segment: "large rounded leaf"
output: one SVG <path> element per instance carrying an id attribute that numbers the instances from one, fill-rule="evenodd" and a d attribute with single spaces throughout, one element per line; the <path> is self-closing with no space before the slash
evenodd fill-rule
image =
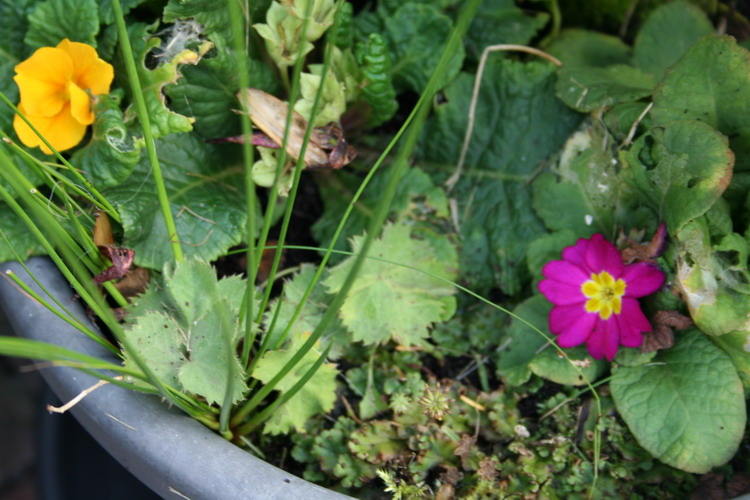
<path id="1" fill-rule="evenodd" d="M 742 438 L 746 420 L 746 412 L 742 384 L 730 358 L 697 329 L 680 334 L 678 343 L 671 349 L 660 354 L 652 364 L 628 367 L 619 367 L 614 370 L 610 387 L 618 410 L 641 445 L 658 459 L 670 465 L 689 472 L 704 473 L 713 467 L 724 464 L 733 457 Z"/>

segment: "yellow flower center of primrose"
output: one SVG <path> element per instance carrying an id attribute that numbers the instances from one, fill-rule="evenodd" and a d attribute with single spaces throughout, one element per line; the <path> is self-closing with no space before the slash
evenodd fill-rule
<path id="1" fill-rule="evenodd" d="M 585 311 L 591 313 L 598 313 L 602 320 L 606 320 L 610 318 L 612 314 L 620 314 L 622 305 L 622 298 L 625 293 L 626 287 L 626 282 L 621 279 L 615 281 L 611 274 L 603 270 L 600 274 L 592 273 L 591 279 L 585 282 L 581 286 L 581 290 L 584 296 L 588 299 L 585 304 Z"/>

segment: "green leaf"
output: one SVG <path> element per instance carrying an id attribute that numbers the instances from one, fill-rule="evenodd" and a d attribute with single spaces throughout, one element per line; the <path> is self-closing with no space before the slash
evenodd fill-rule
<path id="1" fill-rule="evenodd" d="M 394 81 L 397 93 L 408 89 L 419 94 L 424 90 L 437 65 L 442 53 L 440 49 L 451 34 L 452 22 L 450 18 L 440 13 L 438 9 L 432 5 L 407 2 L 397 9 L 393 16 L 386 19 L 384 36 L 389 48 Z M 449 64 L 439 83 L 439 87 L 443 87 L 458 75 L 464 58 L 463 46 L 451 56 Z"/>
<path id="2" fill-rule="evenodd" d="M 679 121 L 667 123 L 640 137 L 626 155 L 627 173 L 631 176 L 633 184 L 646 198 L 660 218 L 666 221 L 670 234 L 676 233 L 689 221 L 704 214 L 718 200 L 729 184 L 733 174 L 734 155 L 727 145 L 727 139 L 723 135 L 704 123 L 697 121 Z"/>
<path id="3" fill-rule="evenodd" d="M 98 5 L 96 0 L 46 0 L 38 5 L 29 16 L 29 27 L 24 39 L 25 44 L 32 49 L 48 46 L 55 46 L 66 37 L 72 41 L 81 42 L 96 47 L 96 36 L 99 31 Z"/>
<path id="4" fill-rule="evenodd" d="M 382 37 L 379 33 L 371 33 L 365 42 L 358 44 L 356 48 L 356 58 L 361 70 L 363 78 L 362 97 L 365 102 L 370 105 L 372 110 L 368 123 L 370 127 L 375 127 L 392 118 L 398 108 L 398 104 L 391 74 L 392 65 L 386 44 Z"/>
<path id="5" fill-rule="evenodd" d="M 455 309 L 454 287 L 421 272 L 392 264 L 368 259 L 363 265 L 358 276 L 339 313 L 343 323 L 352 333 L 354 340 L 369 344 L 383 343 L 391 339 L 402 345 L 420 345 L 428 335 L 428 327 L 435 322 L 448 319 Z M 415 240 L 406 224 L 386 225 L 381 237 L 373 243 L 369 256 L 386 259 L 432 273 L 450 279 L 455 279 L 457 255 L 447 260 L 437 258 L 434 250 L 428 242 Z M 324 283 L 332 294 L 339 291 L 354 261 L 353 256 L 331 270 L 330 276 Z M 355 254 L 360 250 L 364 236 L 352 238 L 352 247 Z"/>
<path id="6" fill-rule="evenodd" d="M 144 362 L 159 380 L 175 389 L 181 387 L 178 377 L 179 368 L 186 360 L 183 352 L 185 340 L 181 327 L 177 320 L 162 313 L 153 311 L 140 316 L 127 332 L 130 343 Z M 125 350 L 125 366 L 132 369 L 140 369 L 129 353 Z"/>
<path id="7" fill-rule="evenodd" d="M 419 168 L 410 168 L 405 174 L 398 186 L 388 219 L 407 223 L 416 228 L 444 227 L 449 221 L 448 200 L 442 188 L 436 187 L 429 175 Z M 340 170 L 336 176 L 317 177 L 325 212 L 312 226 L 312 234 L 323 246 L 327 246 L 339 223 L 342 214 L 350 203 L 351 197 L 361 181 L 359 177 Z M 347 239 L 365 230 L 388 179 L 388 171 L 382 171 L 374 176 L 349 218 L 342 234 L 334 248 L 338 250 L 347 250 Z M 340 262 L 344 258 L 334 254 L 331 259 L 332 263 Z"/>
<path id="8" fill-rule="evenodd" d="M 179 239 L 183 243 L 183 250 L 188 257 L 193 256 L 209 261 L 225 254 L 230 247 L 241 242 L 245 224 L 244 195 L 237 187 L 243 185 L 241 168 L 233 166 L 221 168 L 227 162 L 221 158 L 219 147 L 206 144 L 190 134 L 176 134 L 158 140 L 156 146 Z M 116 207 L 121 215 L 125 235 L 123 244 L 135 251 L 135 261 L 139 266 L 160 269 L 174 258 L 168 245 L 169 239 L 160 210 L 149 162 L 143 157 L 129 178 L 121 184 L 105 191 L 105 195 Z"/>
<path id="9" fill-rule="evenodd" d="M 151 121 L 152 132 L 155 139 L 174 133 L 191 131 L 193 119 L 174 112 L 168 109 L 163 91 L 163 86 L 177 82 L 181 75 L 178 66 L 186 64 L 197 64 L 205 53 L 211 46 L 210 42 L 204 42 L 197 51 L 185 49 L 176 54 L 169 60 L 164 60 L 152 70 L 146 66 L 146 60 L 150 52 L 161 44 L 160 40 L 151 33 L 155 25 L 150 26 L 136 22 L 128 27 L 128 31 L 148 113 Z M 133 105 L 126 112 L 126 116 L 134 115 Z"/>
<path id="10" fill-rule="evenodd" d="M 19 90 L 13 79 L 9 75 L 13 74 L 14 62 L 11 60 L 0 61 L 0 74 L 9 76 L 0 80 L 0 91 L 12 102 L 19 103 Z M 0 107 L 0 130 L 11 132 L 14 114 L 11 108 L 3 103 Z"/>
<path id="11" fill-rule="evenodd" d="M 276 434 L 288 433 L 292 429 L 301 431 L 312 416 L 330 411 L 333 407 L 336 400 L 336 379 L 338 371 L 333 363 L 324 363 L 298 392 L 283 405 L 275 410 L 264 426 L 263 433 Z M 251 375 L 265 383 L 269 382 L 292 357 L 306 340 L 306 334 L 291 339 L 288 349 L 268 351 L 257 364 Z M 292 388 L 307 372 L 315 363 L 320 355 L 317 349 L 312 349 L 302 359 L 277 385 L 276 389 L 282 393 Z"/>
<path id="12" fill-rule="evenodd" d="M 508 385 L 520 385 L 528 381 L 531 375 L 529 364 L 534 358 L 538 350 L 545 345 L 546 339 L 533 330 L 529 326 L 514 318 L 508 328 L 508 347 L 499 353 L 497 364 L 497 373 Z M 542 295 L 536 294 L 517 306 L 513 311 L 515 315 L 530 323 L 543 332 L 547 332 L 547 319 L 552 306 Z"/>
<path id="13" fill-rule="evenodd" d="M 130 328 L 126 334 L 137 353 L 162 381 L 178 389 L 202 396 L 209 404 L 222 403 L 225 397 L 231 366 L 232 402 L 238 402 L 247 390 L 241 365 L 237 357 L 228 353 L 229 343 L 233 353 L 239 341 L 242 326 L 239 314 L 246 282 L 238 277 L 217 280 L 215 271 L 210 264 L 196 260 L 185 260 L 171 266 L 165 266 L 162 283 L 150 285 L 148 291 L 129 308 Z M 132 356 L 126 351 L 126 365 L 133 365 Z"/>
<path id="14" fill-rule="evenodd" d="M 214 0 L 170 0 L 164 9 L 163 16 L 164 22 L 168 23 L 180 20 L 193 19 L 205 28 L 205 32 L 209 34 L 214 34 L 218 33 L 225 41 L 231 41 L 231 23 L 229 18 L 229 14 L 226 4 L 219 4 Z M 251 2 L 251 7 L 255 10 L 259 2 Z M 253 12 L 255 20 L 257 12 Z"/>
<path id="15" fill-rule="evenodd" d="M 288 325 L 295 310 L 301 300 L 315 273 L 316 267 L 304 263 L 291 280 L 285 281 L 278 318 L 272 331 L 270 327 L 272 317 L 271 311 L 275 311 L 276 303 L 271 304 L 264 323 L 270 326 L 266 334 L 270 337 L 268 345 L 273 349 L 278 348 L 279 338 Z M 320 281 L 313 289 L 303 308 L 289 332 L 289 337 L 293 338 L 312 333 L 318 325 L 328 307 L 332 297 L 328 295 Z M 336 318 L 326 331 L 326 337 L 332 341 L 333 345 L 329 353 L 329 358 L 335 359 L 339 357 L 351 341 L 351 335 Z M 327 273 L 323 272 L 322 281 L 327 277 Z"/>
<path id="16" fill-rule="evenodd" d="M 227 48 L 225 40 L 218 35 L 212 35 L 211 40 L 215 43 L 216 51 L 211 52 L 195 66 L 187 66 L 181 69 L 183 76 L 174 83 L 164 87 L 164 92 L 170 99 L 170 106 L 176 113 L 195 119 L 194 128 L 202 137 L 211 139 L 241 134 L 239 116 L 236 112 L 239 107 L 236 96 L 239 89 L 237 78 L 236 61 L 232 52 Z M 272 93 L 276 93 L 278 85 L 277 79 L 270 67 L 263 63 L 250 58 L 248 62 L 251 86 Z"/>
<path id="17" fill-rule="evenodd" d="M 750 170 L 750 51 L 738 46 L 731 36 L 708 35 L 697 41 L 670 71 L 654 94 L 654 106 L 650 114 L 656 126 L 675 120 L 700 120 L 729 137 L 729 146 L 736 156 L 736 170 Z"/>
<path id="18" fill-rule="evenodd" d="M 116 95 L 104 95 L 98 96 L 94 111 L 96 117 L 93 127 L 91 139 L 86 146 L 77 150 L 70 161 L 78 168 L 87 173 L 90 181 L 100 189 L 117 185 L 127 179 L 135 168 L 141 156 L 142 138 L 135 138 L 128 129 L 123 120 L 123 115 L 120 109 L 120 97 Z"/>
<path id="19" fill-rule="evenodd" d="M 486 67 L 476 109 L 475 126 L 465 163 L 463 175 L 450 195 L 458 201 L 457 215 L 463 244 L 461 268 L 463 278 L 473 290 L 482 293 L 498 285 L 507 294 L 516 294 L 528 278 L 525 262 L 526 244 L 545 231 L 531 208 L 531 197 L 527 184 L 540 164 L 559 149 L 580 122 L 579 116 L 561 103 L 554 95 L 554 70 L 551 64 L 539 62 L 525 63 L 491 58 Z M 429 164 L 439 175 L 452 172 L 458 160 L 463 137 L 467 127 L 467 115 L 475 76 L 463 73 L 444 91 L 444 103 L 436 106 L 433 119 L 426 123 L 420 147 L 425 168 Z"/>
<path id="20" fill-rule="evenodd" d="M 726 353 L 730 356 L 743 384 L 745 390 L 750 389 L 750 332 L 746 331 L 736 331 L 720 336 L 712 336 L 711 340 Z"/>
<path id="21" fill-rule="evenodd" d="M 688 48 L 701 37 L 713 32 L 713 26 L 704 12 L 697 6 L 682 0 L 667 3 L 659 7 L 651 13 L 636 37 L 633 49 L 633 58 L 635 65 L 644 71 L 653 75 L 657 81 L 661 80 L 669 67 L 675 64 Z"/>
<path id="22" fill-rule="evenodd" d="M 188 339 L 185 346 L 190 358 L 179 368 L 178 379 L 186 391 L 203 396 L 209 404 L 222 403 L 225 398 L 228 384 L 232 383 L 231 404 L 241 400 L 244 392 L 248 389 L 244 381 L 243 369 L 239 359 L 228 352 L 226 332 L 234 337 L 231 341 L 231 352 L 235 351 L 239 332 L 237 311 L 233 311 L 227 298 L 221 298 L 211 304 L 207 313 L 190 323 L 186 322 Z M 212 295 L 209 290 L 201 289 L 208 296 Z M 229 378 L 230 365 L 233 378 Z M 200 286 L 197 282 L 192 286 Z"/>
<path id="23" fill-rule="evenodd" d="M 589 67 L 563 66 L 560 70 L 557 85 L 557 94 L 568 106 L 582 112 L 591 112 L 604 107 L 610 107 L 619 103 L 633 101 L 649 96 L 653 90 L 655 82 L 652 76 L 636 68 L 622 64 L 616 64 L 605 67 Z"/>
<path id="24" fill-rule="evenodd" d="M 11 261 L 16 260 L 16 253 L 23 259 L 27 258 L 33 255 L 45 254 L 45 251 L 34 235 L 29 231 L 24 223 L 17 216 L 6 203 L 0 202 L 0 262 Z"/>
<path id="25" fill-rule="evenodd" d="M 112 0 L 98 0 L 99 4 L 99 18 L 103 24 L 109 25 L 115 23 L 115 17 L 114 10 L 112 6 Z M 127 15 L 130 11 L 132 9 L 147 1 L 145 0 L 120 0 L 121 8 L 123 12 L 123 15 Z"/>
<path id="26" fill-rule="evenodd" d="M 744 238 L 734 238 L 727 234 L 720 238 L 709 230 L 708 219 L 702 217 L 688 223 L 674 236 L 679 248 L 677 263 L 677 281 L 691 314 L 692 319 L 699 328 L 708 334 L 716 336 L 735 331 L 750 332 L 750 325 L 747 321 L 747 312 L 750 308 L 750 277 L 747 270 L 747 257 L 741 264 L 741 268 L 737 268 L 737 254 L 747 256 L 747 242 L 741 248 L 730 251 L 732 241 L 735 246 Z M 712 244 L 713 239 L 720 240 L 719 244 Z"/>
<path id="27" fill-rule="evenodd" d="M 477 61 L 486 47 L 498 44 L 510 44 L 527 45 L 541 29 L 545 27 L 549 19 L 549 15 L 545 13 L 537 13 L 529 15 L 517 7 L 513 0 L 485 0 L 480 6 L 467 31 L 464 42 L 468 53 Z"/>
<path id="28" fill-rule="evenodd" d="M 582 238 L 597 233 L 609 234 L 612 230 L 619 198 L 620 182 L 612 150 L 601 147 L 607 134 L 596 123 L 585 127 L 571 136 L 563 148 L 557 165 L 549 172 L 545 172 L 535 179 L 532 185 L 534 210 L 550 230 L 557 231 L 569 229 Z"/>
<path id="29" fill-rule="evenodd" d="M 531 275 L 537 280 L 542 280 L 541 272 L 544 265 L 553 260 L 559 260 L 562 252 L 565 247 L 574 245 L 578 239 L 578 235 L 569 229 L 565 229 L 557 232 L 542 235 L 531 242 L 528 247 L 527 258 L 528 269 Z"/>
<path id="30" fill-rule="evenodd" d="M 616 37 L 597 32 L 578 29 L 569 29 L 561 32 L 546 49 L 548 53 L 556 57 L 566 66 L 589 67 L 605 67 L 617 64 L 628 64 L 630 60 L 630 49 L 623 41 Z"/>
<path id="31" fill-rule="evenodd" d="M 552 346 L 548 347 L 535 356 L 528 365 L 530 370 L 535 374 L 558 384 L 577 386 L 586 384 L 586 380 L 593 382 L 607 370 L 609 364 L 604 360 L 593 359 L 589 354 L 585 346 L 581 346 L 565 350 L 569 359 L 560 356 L 558 352 Z M 576 367 L 580 369 L 580 374 Z"/>
<path id="32" fill-rule="evenodd" d="M 613 372 L 610 388 L 618 410 L 641 446 L 660 460 L 674 467 L 693 473 L 704 473 L 731 460 L 745 432 L 746 411 L 742 385 L 730 358 L 695 329 L 678 334 L 675 347 L 658 354 L 654 363 L 631 367 L 616 367 Z"/>
<path id="33" fill-rule="evenodd" d="M 7 64 L 11 67 L 25 59 L 29 54 L 29 49 L 24 43 L 24 39 L 29 26 L 29 15 L 36 7 L 40 3 L 39 0 L 18 0 L 0 2 L 0 19 L 4 20 L 0 26 L 0 59 L 3 65 Z M 10 78 L 6 78 L 2 85 L 6 85 Z M 15 100 L 17 96 L 12 97 L 8 96 L 11 100 Z M 1 74 L 10 74 L 6 70 Z"/>

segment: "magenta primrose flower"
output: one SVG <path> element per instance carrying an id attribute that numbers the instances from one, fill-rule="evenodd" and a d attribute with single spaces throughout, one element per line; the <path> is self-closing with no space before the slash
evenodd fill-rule
<path id="1" fill-rule="evenodd" d="M 644 262 L 624 265 L 617 249 L 599 233 L 588 239 L 579 239 L 577 243 L 564 249 L 561 260 L 548 262 L 541 271 L 546 279 L 539 283 L 538 289 L 554 306 L 549 315 L 549 330 L 558 337 L 557 342 L 562 348 L 575 347 L 585 342 L 589 353 L 596 359 L 606 358 L 610 361 L 614 358 L 620 345 L 627 347 L 639 347 L 643 340 L 643 332 L 651 331 L 652 327 L 642 311 L 636 299 L 651 294 L 660 288 L 664 280 L 664 273 L 654 265 Z"/>

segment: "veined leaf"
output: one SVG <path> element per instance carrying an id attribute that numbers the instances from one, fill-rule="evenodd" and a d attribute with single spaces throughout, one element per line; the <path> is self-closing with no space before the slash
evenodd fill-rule
<path id="1" fill-rule="evenodd" d="M 46 0 L 39 4 L 28 17 L 29 27 L 24 39 L 26 45 L 33 49 L 46 46 L 55 46 L 66 37 L 72 41 L 81 42 L 96 47 L 96 36 L 99 30 L 98 6 L 96 0 Z"/>
<path id="2" fill-rule="evenodd" d="M 428 335 L 428 327 L 436 321 L 448 319 L 455 310 L 454 287 L 418 271 L 388 263 L 367 259 L 363 266 L 339 313 L 343 323 L 352 333 L 354 339 L 369 344 L 383 343 L 391 339 L 402 345 L 420 344 Z M 455 249 L 451 259 L 438 259 L 435 251 L 428 242 L 415 240 L 406 224 L 386 225 L 381 237 L 374 242 L 369 255 L 408 265 L 451 279 L 456 279 L 457 259 Z M 324 282 L 332 294 L 340 290 L 355 258 L 351 257 L 331 270 L 330 277 Z M 357 253 L 363 241 L 363 235 L 352 239 L 353 253 Z"/>
<path id="3" fill-rule="evenodd" d="M 746 411 L 742 385 L 730 358 L 698 331 L 694 329 L 680 334 L 674 347 L 659 354 L 651 364 L 614 368 L 610 388 L 618 410 L 640 444 L 658 459 L 674 467 L 693 473 L 705 473 L 713 467 L 722 465 L 732 458 L 743 436 L 746 422 Z"/>

